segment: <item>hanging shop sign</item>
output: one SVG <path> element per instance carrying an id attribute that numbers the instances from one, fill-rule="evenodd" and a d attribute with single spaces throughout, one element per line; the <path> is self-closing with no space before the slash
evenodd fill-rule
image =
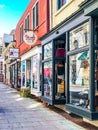
<path id="1" fill-rule="evenodd" d="M 25 32 L 25 33 L 23 38 L 25 43 L 29 45 L 31 45 L 35 43 L 37 39 L 37 38 L 36 34 L 32 31 L 29 31 Z"/>
<path id="2" fill-rule="evenodd" d="M 19 58 L 19 49 L 17 48 L 10 48 L 9 51 L 9 58 Z"/>

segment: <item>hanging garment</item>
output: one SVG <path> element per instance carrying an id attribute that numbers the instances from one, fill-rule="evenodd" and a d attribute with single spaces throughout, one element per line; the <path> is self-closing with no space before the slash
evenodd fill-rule
<path id="1" fill-rule="evenodd" d="M 59 93 L 64 93 L 64 80 L 60 83 L 62 84 L 59 84 Z"/>
<path id="2" fill-rule="evenodd" d="M 65 49 L 63 48 L 57 48 L 56 51 L 56 57 L 64 57 L 65 55 Z"/>
<path id="3" fill-rule="evenodd" d="M 58 78 L 57 81 L 57 82 L 59 85 L 62 81 L 63 80 Z"/>
<path id="4" fill-rule="evenodd" d="M 63 75 L 59 75 L 57 76 L 59 80 L 60 79 L 64 80 L 64 73 Z"/>
<path id="5" fill-rule="evenodd" d="M 57 69 L 57 74 L 59 75 L 63 75 L 65 73 L 65 69 L 64 66 L 58 66 Z"/>

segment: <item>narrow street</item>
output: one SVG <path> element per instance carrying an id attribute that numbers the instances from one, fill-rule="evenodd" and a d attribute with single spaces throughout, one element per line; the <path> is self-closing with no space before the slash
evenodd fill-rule
<path id="1" fill-rule="evenodd" d="M 84 130 L 83 128 L 67 120 L 62 116 L 53 111 L 48 108 L 43 106 L 40 102 L 38 102 L 33 99 L 28 98 L 24 98 L 20 97 L 19 93 L 18 91 L 7 86 L 2 83 L 0 83 L 0 130 Z"/>

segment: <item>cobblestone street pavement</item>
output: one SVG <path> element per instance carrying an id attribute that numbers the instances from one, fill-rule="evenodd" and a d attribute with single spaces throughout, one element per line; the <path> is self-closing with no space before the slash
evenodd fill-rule
<path id="1" fill-rule="evenodd" d="M 28 98 L 24 98 L 20 97 L 19 93 L 17 90 L 13 89 L 8 86 L 7 86 L 2 83 L 0 83 L 0 130 L 84 130 L 83 128 L 67 120 L 63 117 L 55 112 L 51 110 L 46 107 L 43 106 L 42 103 L 38 102 L 33 99 Z"/>

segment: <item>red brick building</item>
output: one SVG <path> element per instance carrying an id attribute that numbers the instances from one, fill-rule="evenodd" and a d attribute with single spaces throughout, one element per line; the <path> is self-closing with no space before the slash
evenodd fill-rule
<path id="1" fill-rule="evenodd" d="M 20 50 L 20 56 L 26 52 L 30 49 L 30 48 L 31 47 L 26 44 L 25 43 L 23 40 L 23 36 L 26 31 L 25 29 L 30 30 L 34 30 L 34 32 L 37 36 L 38 39 L 36 43 L 31 46 L 33 47 L 40 44 L 42 43 L 39 41 L 39 37 L 40 38 L 49 31 L 49 1 L 47 0 L 31 0 L 31 1 L 28 6 L 18 23 L 16 29 L 16 48 L 17 46 Z"/>
<path id="2" fill-rule="evenodd" d="M 16 71 L 18 71 L 17 76 L 18 79 L 16 80 L 19 82 L 21 81 L 21 87 L 31 87 L 31 93 L 37 95 L 39 95 L 41 90 L 41 59 L 42 53 L 41 42 L 39 39 L 48 32 L 50 28 L 49 13 L 49 0 L 31 0 L 27 8 L 22 16 L 19 21 L 16 27 L 16 33 L 15 31 L 16 39 L 16 48 L 19 48 L 20 62 L 18 59 L 18 65 L 17 65 L 19 70 Z M 26 44 L 25 40 L 24 39 L 24 35 L 29 32 L 33 32 L 35 36 L 36 35 L 37 38 L 36 42 L 32 42 L 32 44 L 30 45 Z M 30 37 L 26 35 L 27 38 L 31 38 Z M 20 79 L 21 77 L 21 80 Z"/>

